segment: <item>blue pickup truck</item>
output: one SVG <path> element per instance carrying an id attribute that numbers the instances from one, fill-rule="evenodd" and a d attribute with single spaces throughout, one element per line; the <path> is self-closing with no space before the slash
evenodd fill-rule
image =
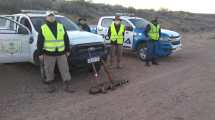
<path id="1" fill-rule="evenodd" d="M 125 38 L 124 43 L 123 45 L 124 49 L 128 49 L 132 50 L 136 52 L 138 57 L 142 60 L 145 60 L 146 56 L 146 41 L 148 38 L 144 35 L 146 27 L 150 22 L 142 18 L 136 17 L 125 16 L 121 16 L 122 23 L 126 26 Z M 172 31 L 164 29 L 162 29 L 161 32 L 161 37 L 159 43 L 158 42 L 159 46 L 157 48 L 156 52 L 159 57 L 168 56 L 182 48 L 181 36 L 179 33 Z M 105 38 L 109 38 L 107 37 L 106 37 L 108 33 L 108 29 L 112 22 L 113 22 L 114 16 L 104 16 L 100 18 L 98 24 L 95 26 L 91 26 L 91 31 L 104 37 Z M 108 43 L 110 42 L 109 39 L 106 39 L 107 44 Z"/>

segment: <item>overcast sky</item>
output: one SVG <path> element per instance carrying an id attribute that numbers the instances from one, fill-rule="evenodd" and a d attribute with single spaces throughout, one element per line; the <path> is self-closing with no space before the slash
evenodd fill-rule
<path id="1" fill-rule="evenodd" d="M 197 13 L 214 13 L 215 15 L 215 5 L 213 1 L 214 0 L 93 0 L 93 2 L 98 3 L 102 3 L 116 5 L 116 4 L 121 5 L 128 7 L 131 6 L 135 8 L 145 9 L 149 9 L 153 8 L 153 9 L 157 10 L 161 8 L 167 8 L 174 11 L 187 11 Z"/>

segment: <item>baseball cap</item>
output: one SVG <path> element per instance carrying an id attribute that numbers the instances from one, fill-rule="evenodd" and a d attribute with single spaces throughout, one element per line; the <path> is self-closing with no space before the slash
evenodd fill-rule
<path id="1" fill-rule="evenodd" d="M 54 12 L 49 12 L 48 11 L 47 16 L 55 16 Z"/>
<path id="2" fill-rule="evenodd" d="M 120 16 L 115 16 L 115 19 L 113 20 L 121 20 Z"/>

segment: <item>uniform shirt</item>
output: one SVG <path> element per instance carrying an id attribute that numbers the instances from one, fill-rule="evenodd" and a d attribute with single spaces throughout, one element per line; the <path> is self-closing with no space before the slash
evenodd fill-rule
<path id="1" fill-rule="evenodd" d="M 83 31 L 91 32 L 90 28 L 87 24 L 83 24 L 79 23 L 78 24 Z"/>
<path id="2" fill-rule="evenodd" d="M 58 56 L 63 55 L 67 52 L 70 52 L 70 45 L 69 38 L 67 34 L 66 30 L 64 27 L 65 33 L 64 37 L 65 51 L 61 52 L 56 51 L 54 52 L 50 52 L 43 49 L 44 47 L 45 38 L 44 37 L 42 33 L 42 29 L 40 29 L 38 36 L 37 46 L 38 54 L 40 55 L 44 54 L 52 56 Z M 55 37 L 57 38 L 57 23 L 56 21 L 52 23 L 51 23 L 47 21 L 46 23 L 52 32 Z"/>

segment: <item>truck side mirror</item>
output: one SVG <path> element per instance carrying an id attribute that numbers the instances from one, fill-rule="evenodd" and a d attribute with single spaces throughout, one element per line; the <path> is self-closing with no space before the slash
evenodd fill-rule
<path id="1" fill-rule="evenodd" d="M 32 35 L 30 35 L 29 42 L 29 44 L 32 44 L 34 41 L 34 39 Z"/>
<path id="2" fill-rule="evenodd" d="M 101 26 L 99 26 L 98 29 L 98 31 L 103 31 L 103 27 Z"/>

